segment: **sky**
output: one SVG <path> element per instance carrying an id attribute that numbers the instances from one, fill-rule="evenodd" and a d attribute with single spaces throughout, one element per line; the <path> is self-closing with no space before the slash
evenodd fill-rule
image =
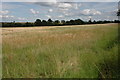
<path id="1" fill-rule="evenodd" d="M 85 21 L 87 21 L 91 18 L 93 20 L 116 20 L 119 18 L 116 15 L 116 13 L 118 9 L 118 2 L 2 2 L 2 10 L 0 12 L 0 18 L 2 18 L 2 21 L 5 22 L 9 22 L 13 21 L 20 22 L 34 22 L 36 19 L 47 20 L 50 18 L 53 20 L 66 20 L 77 19 L 81 19 Z"/>

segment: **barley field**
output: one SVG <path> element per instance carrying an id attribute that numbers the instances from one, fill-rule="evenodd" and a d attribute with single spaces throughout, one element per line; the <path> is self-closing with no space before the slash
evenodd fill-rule
<path id="1" fill-rule="evenodd" d="M 82 25 L 66 26 L 36 27 L 6 28 L 2 28 L 2 77 L 5 78 L 114 78 L 120 76 L 117 74 L 118 68 L 118 44 L 118 24 L 96 24 L 92 25 Z"/>

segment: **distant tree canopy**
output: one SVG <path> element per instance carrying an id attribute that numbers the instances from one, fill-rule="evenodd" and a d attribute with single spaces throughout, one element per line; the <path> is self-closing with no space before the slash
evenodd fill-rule
<path id="1" fill-rule="evenodd" d="M 30 22 L 22 23 L 18 22 L 20 23 L 13 21 L 15 22 L 2 22 L 2 27 L 24 27 L 37 26 L 57 26 L 70 25 L 76 25 L 89 24 L 97 24 L 110 23 L 120 23 L 120 21 L 119 20 L 109 21 L 103 20 L 105 21 L 94 21 L 96 20 L 92 21 L 91 19 L 87 21 L 84 21 L 80 19 L 71 20 L 67 21 L 63 20 L 59 21 L 61 20 L 56 20 L 54 21 L 51 19 L 46 20 L 48 21 L 44 20 L 36 19 L 36 21 L 32 23 Z M 117 15 L 120 16 L 120 9 L 119 12 L 118 11 Z"/>
<path id="2" fill-rule="evenodd" d="M 34 23 L 30 23 L 28 22 L 24 23 L 20 23 L 19 21 L 19 23 L 7 22 L 2 22 L 2 27 L 27 27 L 34 26 Z"/>
<path id="3" fill-rule="evenodd" d="M 40 19 L 37 19 L 34 24 L 36 26 L 40 26 L 41 24 L 42 23 Z"/>
<path id="4" fill-rule="evenodd" d="M 48 22 L 50 23 L 54 22 L 50 19 L 48 19 Z"/>
<path id="5" fill-rule="evenodd" d="M 120 8 L 117 13 L 117 16 L 120 16 Z"/>

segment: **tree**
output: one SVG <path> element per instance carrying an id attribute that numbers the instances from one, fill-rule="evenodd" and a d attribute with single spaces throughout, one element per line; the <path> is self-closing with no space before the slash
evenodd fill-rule
<path id="1" fill-rule="evenodd" d="M 42 20 L 42 26 L 46 26 L 47 25 L 47 21 L 46 20 Z"/>
<path id="2" fill-rule="evenodd" d="M 60 21 L 59 20 L 55 20 L 54 23 L 54 25 L 60 25 Z"/>
<path id="3" fill-rule="evenodd" d="M 29 27 L 30 26 L 34 26 L 34 24 L 32 23 L 27 22 L 26 21 L 25 26 Z"/>
<path id="4" fill-rule="evenodd" d="M 66 23 L 66 25 L 70 25 L 70 21 L 66 21 L 65 25 Z"/>
<path id="5" fill-rule="evenodd" d="M 34 24 L 36 25 L 34 26 L 41 26 L 41 20 L 39 19 L 37 19 Z"/>
<path id="6" fill-rule="evenodd" d="M 53 21 L 50 19 L 48 19 L 48 22 L 52 23 Z"/>
<path id="7" fill-rule="evenodd" d="M 76 25 L 79 25 L 84 23 L 85 22 L 80 19 L 76 19 L 75 22 Z"/>
<path id="8" fill-rule="evenodd" d="M 90 20 L 87 22 L 92 23 L 91 17 Z"/>
<path id="9" fill-rule="evenodd" d="M 61 22 L 64 26 L 65 22 L 66 24 L 65 20 L 61 20 Z"/>
<path id="10" fill-rule="evenodd" d="M 75 23 L 75 21 L 74 20 L 70 20 L 69 23 L 70 25 L 74 25 Z"/>
<path id="11" fill-rule="evenodd" d="M 117 13 L 117 16 L 120 16 L 120 8 Z"/>
<path id="12" fill-rule="evenodd" d="M 48 25 L 50 26 L 53 25 L 53 21 L 50 19 L 48 19 L 47 24 Z"/>
<path id="13" fill-rule="evenodd" d="M 94 20 L 93 23 L 94 24 L 97 22 Z"/>

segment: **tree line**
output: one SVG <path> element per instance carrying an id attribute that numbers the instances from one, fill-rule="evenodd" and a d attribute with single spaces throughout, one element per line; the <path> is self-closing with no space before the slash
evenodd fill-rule
<path id="1" fill-rule="evenodd" d="M 44 20 L 36 19 L 36 21 L 32 23 L 33 22 L 27 22 L 23 23 L 17 22 L 13 21 L 15 22 L 2 22 L 2 27 L 26 27 L 39 26 L 58 26 L 71 25 L 77 25 L 90 24 L 98 24 L 111 23 L 120 23 L 120 20 L 108 21 L 107 20 L 101 21 L 94 21 L 96 20 L 92 21 L 91 19 L 88 21 L 84 21 L 80 19 L 71 20 L 67 21 L 63 20 L 59 21 L 61 20 L 56 20 L 54 21 L 51 19 L 46 20 L 48 21 Z"/>

